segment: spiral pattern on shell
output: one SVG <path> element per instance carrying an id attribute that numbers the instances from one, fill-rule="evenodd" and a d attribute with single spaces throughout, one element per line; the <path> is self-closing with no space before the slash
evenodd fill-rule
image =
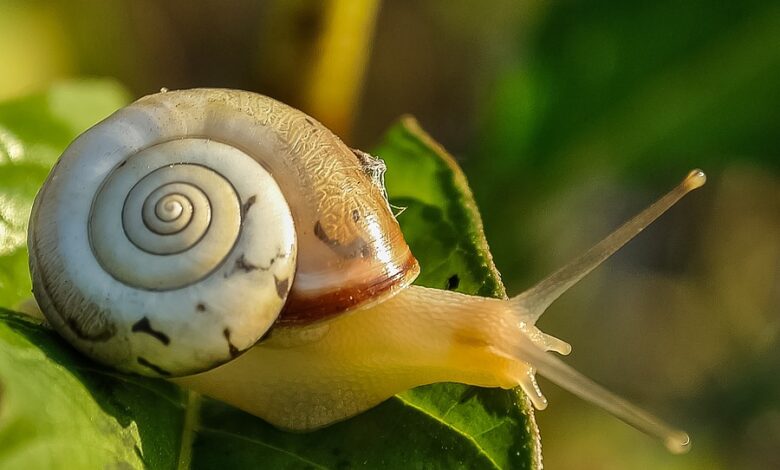
<path id="1" fill-rule="evenodd" d="M 53 325 L 78 348 L 101 361 L 121 369 L 154 376 L 182 375 L 204 370 L 231 359 L 254 343 L 268 330 L 285 303 L 296 265 L 296 234 L 289 206 L 273 177 L 256 159 L 230 144 L 197 137 L 151 139 L 136 149 L 121 148 L 105 127 L 113 120 L 116 127 L 128 122 L 121 111 L 83 135 L 68 148 L 36 200 L 30 234 L 31 267 L 36 297 Z"/>
<path id="2" fill-rule="evenodd" d="M 241 203 L 234 187 L 219 171 L 206 165 L 219 153 L 231 160 L 241 161 L 239 151 L 224 144 L 197 139 L 188 139 L 160 144 L 138 153 L 124 165 L 112 172 L 94 199 L 90 224 L 90 237 L 93 250 L 104 269 L 117 279 L 129 285 L 150 290 L 174 289 L 196 282 L 214 270 L 227 256 L 239 235 L 241 227 Z M 201 155 L 193 146 L 208 148 L 208 154 Z M 177 262 L 181 257 L 186 257 L 186 262 Z"/>

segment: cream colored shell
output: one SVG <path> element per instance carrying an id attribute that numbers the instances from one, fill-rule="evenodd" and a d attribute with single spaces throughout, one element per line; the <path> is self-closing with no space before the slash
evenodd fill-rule
<path id="1" fill-rule="evenodd" d="M 293 280 L 296 263 L 296 234 L 291 211 L 274 177 L 253 157 L 237 147 L 196 136 L 180 137 L 161 124 L 171 114 L 163 106 L 139 111 L 131 107 L 119 111 L 78 138 L 65 152 L 37 197 L 30 225 L 30 260 L 35 295 L 44 313 L 56 329 L 82 352 L 122 370 L 155 376 L 182 375 L 204 370 L 227 361 L 253 345 L 270 327 L 282 309 Z"/>
<path id="2" fill-rule="evenodd" d="M 296 226 L 298 257 L 295 279 L 279 322 L 285 325 L 301 325 L 317 321 L 357 307 L 381 301 L 411 283 L 419 272 L 419 267 L 408 246 L 387 202 L 382 181 L 384 162 L 362 152 L 352 150 L 327 128 L 305 113 L 267 97 L 246 91 L 218 89 L 194 89 L 160 93 L 142 98 L 123 110 L 125 114 L 135 116 L 140 124 L 132 129 L 115 128 L 116 134 L 132 133 L 147 134 L 156 141 L 198 137 L 220 142 L 242 150 L 256 160 L 273 175 L 290 207 Z"/>
<path id="3" fill-rule="evenodd" d="M 370 155 L 349 149 L 338 137 L 306 114 L 262 95 L 238 90 L 195 89 L 160 93 L 140 98 L 85 133 L 66 150 L 39 194 L 31 217 L 29 243 L 35 297 L 56 328 L 80 350 L 114 367 L 150 375 L 180 375 L 205 370 L 223 362 L 254 344 L 273 325 L 304 325 L 385 300 L 411 283 L 420 270 L 387 203 L 382 182 L 384 164 Z"/>

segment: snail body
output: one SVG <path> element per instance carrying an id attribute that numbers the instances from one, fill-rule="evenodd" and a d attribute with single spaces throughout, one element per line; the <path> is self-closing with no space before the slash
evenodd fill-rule
<path id="1" fill-rule="evenodd" d="M 346 146 L 330 131 L 306 114 L 261 95 L 234 90 L 194 89 L 149 95 L 122 109 L 82 135 L 68 147 L 37 196 L 30 221 L 29 245 L 33 292 L 41 310 L 56 330 L 84 354 L 121 371 L 165 378 L 248 411 L 283 429 L 312 430 L 360 413 L 398 392 L 419 385 L 444 381 L 503 388 L 521 387 L 539 409 L 547 406 L 533 375 L 536 371 L 647 432 L 661 436 L 674 451 L 684 449 L 688 436 L 672 429 L 575 372 L 547 351 L 569 354 L 570 346 L 533 326 L 550 303 L 689 191 L 704 183 L 703 173 L 694 171 L 682 184 L 579 258 L 523 294 L 508 300 L 482 298 L 410 285 L 420 268 L 403 238 L 384 193 L 382 161 Z"/>

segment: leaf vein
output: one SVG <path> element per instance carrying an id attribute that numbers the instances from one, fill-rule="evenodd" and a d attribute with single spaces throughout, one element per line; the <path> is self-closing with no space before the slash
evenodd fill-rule
<path id="1" fill-rule="evenodd" d="M 186 470 L 191 467 L 193 444 L 198 426 L 200 421 L 201 399 L 200 395 L 193 391 L 187 391 L 187 401 L 180 439 L 180 445 L 177 470 Z"/>
<path id="2" fill-rule="evenodd" d="M 148 392 L 161 398 L 173 405 L 179 408 L 185 408 L 184 404 L 175 401 L 169 397 L 155 389 L 138 381 L 132 380 L 132 376 L 126 376 L 122 374 L 79 365 L 72 365 L 73 368 L 80 371 L 106 376 L 133 386 L 143 389 Z"/>
<path id="3" fill-rule="evenodd" d="M 490 432 L 507 424 L 508 422 L 507 420 L 503 420 L 487 429 L 480 432 L 474 436 L 475 438 L 480 437 Z"/>
<path id="4" fill-rule="evenodd" d="M 200 426 L 199 431 L 204 432 L 221 435 L 237 439 L 264 447 L 299 460 L 318 469 L 329 470 L 329 468 L 291 452 L 259 440 L 228 431 L 216 429 L 204 426 Z"/>
<path id="5" fill-rule="evenodd" d="M 447 421 L 441 417 L 434 414 L 420 406 L 398 395 L 394 396 L 401 401 L 405 405 L 413 409 L 425 414 L 433 419 L 440 424 L 450 429 L 463 437 L 472 443 L 479 452 L 482 455 L 497 469 L 502 469 L 498 464 L 479 443 L 474 436 L 469 435 L 467 432 L 457 427 L 453 424 Z"/>

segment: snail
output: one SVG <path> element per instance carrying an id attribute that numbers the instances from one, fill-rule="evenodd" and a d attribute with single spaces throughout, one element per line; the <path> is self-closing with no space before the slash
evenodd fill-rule
<path id="1" fill-rule="evenodd" d="M 217 88 L 160 92 L 143 98 L 116 112 L 78 137 L 64 152 L 35 199 L 29 227 L 30 266 L 35 300 L 52 327 L 83 354 L 120 371 L 167 379 L 247 411 L 280 428 L 300 431 L 316 429 L 361 413 L 405 389 L 436 382 L 459 382 L 484 387 L 521 388 L 539 410 L 548 404 L 535 381 L 536 372 L 643 431 L 659 437 L 676 453 L 686 449 L 689 437 L 594 383 L 550 353 L 569 354 L 570 344 L 540 331 L 534 323 L 552 302 L 685 195 L 705 182 L 704 173 L 695 169 L 680 185 L 578 258 L 522 294 L 509 299 L 491 299 L 411 285 L 420 268 L 403 237 L 385 193 L 383 161 L 348 146 L 316 120 L 271 98 L 248 92 Z"/>

